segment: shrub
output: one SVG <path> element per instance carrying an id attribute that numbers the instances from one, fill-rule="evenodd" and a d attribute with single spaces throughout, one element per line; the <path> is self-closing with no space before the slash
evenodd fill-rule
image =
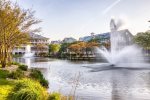
<path id="1" fill-rule="evenodd" d="M 49 95 L 48 100 L 61 100 L 61 94 L 57 93 L 53 93 Z"/>
<path id="2" fill-rule="evenodd" d="M 24 72 L 22 70 L 18 69 L 17 70 L 10 73 L 8 77 L 14 79 L 20 79 L 24 77 Z"/>
<path id="3" fill-rule="evenodd" d="M 4 79 L 8 77 L 9 73 L 9 71 L 5 70 L 0 70 L 0 78 L 3 78 Z"/>
<path id="4" fill-rule="evenodd" d="M 45 79 L 43 75 L 40 71 L 36 69 L 32 69 L 30 74 L 30 78 L 32 78 L 40 82 L 40 84 L 46 88 L 48 88 L 48 84 L 49 84 L 47 80 Z"/>
<path id="5" fill-rule="evenodd" d="M 12 65 L 20 65 L 20 63 L 16 62 L 11 62 Z"/>
<path id="6" fill-rule="evenodd" d="M 38 80 L 42 79 L 43 77 L 42 73 L 38 70 L 36 69 L 32 69 L 30 75 L 31 78 Z"/>
<path id="7" fill-rule="evenodd" d="M 28 70 L 28 66 L 26 65 L 19 65 L 19 67 L 18 68 L 24 71 L 27 71 Z"/>
<path id="8" fill-rule="evenodd" d="M 49 84 L 48 80 L 45 79 L 45 78 L 41 78 L 43 79 L 39 80 L 40 84 L 46 88 L 50 87 L 49 86 Z"/>
<path id="9" fill-rule="evenodd" d="M 15 86 L 9 94 L 8 93 L 7 100 L 47 100 L 48 94 L 46 90 L 36 81 L 35 81 L 28 79 L 24 79 L 20 80 L 19 82 L 17 82 Z"/>

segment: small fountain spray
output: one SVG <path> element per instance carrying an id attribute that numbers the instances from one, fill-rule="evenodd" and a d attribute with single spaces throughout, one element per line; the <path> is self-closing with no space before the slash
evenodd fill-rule
<path id="1" fill-rule="evenodd" d="M 35 54 L 31 52 L 31 46 L 29 45 L 26 46 L 26 51 L 23 57 L 33 57 L 34 55 Z"/>

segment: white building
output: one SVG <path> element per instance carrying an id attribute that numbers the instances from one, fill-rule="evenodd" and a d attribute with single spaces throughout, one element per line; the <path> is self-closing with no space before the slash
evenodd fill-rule
<path id="1" fill-rule="evenodd" d="M 22 55 L 26 53 L 35 53 L 33 54 L 38 55 L 40 53 L 48 53 L 48 48 L 49 40 L 48 42 L 49 38 L 44 37 L 40 35 L 32 33 L 29 33 L 30 39 L 30 40 L 29 44 L 24 45 L 23 43 L 21 46 L 17 47 L 16 46 L 12 53 L 15 54 L 21 54 Z"/>

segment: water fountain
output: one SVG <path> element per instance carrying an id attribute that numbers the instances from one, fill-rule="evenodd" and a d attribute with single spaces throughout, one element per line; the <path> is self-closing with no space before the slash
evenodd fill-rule
<path id="1" fill-rule="evenodd" d="M 111 45 L 110 50 L 106 49 L 105 47 L 97 48 L 96 49 L 97 53 L 99 53 L 108 63 L 103 64 L 99 65 L 96 67 L 90 67 L 94 70 L 91 71 L 97 71 L 113 69 L 123 68 L 130 69 L 143 69 L 148 68 L 149 64 L 146 64 L 142 51 L 142 48 L 133 43 L 133 37 L 131 33 L 126 29 L 124 30 L 120 30 L 121 25 L 119 21 L 117 24 L 113 18 L 110 23 L 110 30 L 111 28 L 110 37 L 110 43 Z M 101 66 L 103 67 L 98 67 Z"/>
<path id="2" fill-rule="evenodd" d="M 26 51 L 23 57 L 27 58 L 28 57 L 33 57 L 34 55 L 35 54 L 31 52 L 31 46 L 29 45 L 26 46 Z"/>

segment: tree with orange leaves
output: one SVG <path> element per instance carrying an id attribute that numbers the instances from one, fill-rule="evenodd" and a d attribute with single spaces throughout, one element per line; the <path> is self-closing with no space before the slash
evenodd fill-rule
<path id="1" fill-rule="evenodd" d="M 71 45 L 67 48 L 72 52 L 73 52 L 77 54 L 86 54 L 88 57 L 88 51 L 91 51 L 92 52 L 94 47 L 98 47 L 99 45 L 99 43 L 95 42 L 78 42 L 76 43 Z"/>

